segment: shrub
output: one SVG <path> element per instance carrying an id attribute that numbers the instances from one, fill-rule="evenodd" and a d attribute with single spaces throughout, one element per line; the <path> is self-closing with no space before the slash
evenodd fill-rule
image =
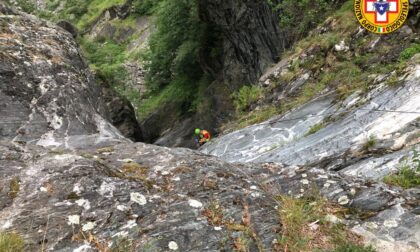
<path id="1" fill-rule="evenodd" d="M 362 146 L 362 151 L 364 152 L 368 152 L 376 145 L 377 141 L 376 137 L 374 135 L 370 135 L 372 136 L 369 136 L 369 138 L 367 138 L 365 142 Z"/>
<path id="2" fill-rule="evenodd" d="M 323 21 L 324 21 L 326 16 L 333 10 L 333 1 L 329 0 L 304 0 L 300 1 L 290 0 L 282 0 L 280 4 L 273 3 L 277 1 L 268 0 L 272 5 L 279 13 L 280 25 L 288 34 L 287 36 L 291 41 L 295 41 L 303 37 L 313 28 L 318 24 Z"/>
<path id="3" fill-rule="evenodd" d="M 415 54 L 420 53 L 420 44 L 418 43 L 414 43 L 409 47 L 402 51 L 400 55 L 400 61 L 405 61 L 409 59 L 415 55 Z"/>
<path id="4" fill-rule="evenodd" d="M 320 122 L 320 123 L 314 125 L 310 127 L 309 131 L 304 135 L 307 136 L 314 134 L 320 130 L 325 127 L 325 123 L 324 122 Z"/>
<path id="5" fill-rule="evenodd" d="M 384 182 L 388 184 L 399 186 L 400 186 L 406 189 L 409 188 L 415 187 L 420 185 L 420 155 L 417 151 L 413 151 L 412 163 L 411 167 L 408 163 L 404 164 L 399 172 L 395 174 L 389 175 L 384 178 Z"/>
<path id="6" fill-rule="evenodd" d="M 255 86 L 243 86 L 240 90 L 232 94 L 233 102 L 237 111 L 243 111 L 247 110 L 250 106 L 250 105 L 254 103 L 261 97 L 262 93 L 262 88 Z"/>
<path id="7" fill-rule="evenodd" d="M 154 12 L 161 1 L 162 0 L 134 0 L 132 4 L 134 13 L 140 16 L 143 15 L 150 15 Z"/>
<path id="8" fill-rule="evenodd" d="M 24 250 L 24 242 L 20 235 L 16 233 L 0 233 L 0 251 L 5 252 L 23 252 Z"/>
<path id="9" fill-rule="evenodd" d="M 34 1 L 28 0 L 17 0 L 17 5 L 21 7 L 24 12 L 30 13 L 34 13 L 37 9 L 37 7 Z"/>
<path id="10" fill-rule="evenodd" d="M 374 252 L 376 251 L 373 247 L 369 246 L 357 245 L 349 243 L 341 246 L 335 249 L 333 252 Z"/>
<path id="11" fill-rule="evenodd" d="M 198 5 L 196 0 L 162 0 L 156 8 L 155 14 L 156 16 L 155 25 L 156 29 L 149 39 L 150 51 L 144 55 L 146 62 L 147 73 L 146 78 L 148 86 L 151 90 L 158 91 L 167 85 L 174 81 L 178 82 L 183 81 L 185 85 L 195 87 L 204 74 L 199 63 L 199 52 L 211 49 L 218 37 L 217 32 L 210 32 L 209 27 L 201 21 L 198 15 Z"/>

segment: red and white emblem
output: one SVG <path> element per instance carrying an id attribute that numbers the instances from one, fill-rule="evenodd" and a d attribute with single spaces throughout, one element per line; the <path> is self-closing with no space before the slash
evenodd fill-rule
<path id="1" fill-rule="evenodd" d="M 399 13 L 399 9 L 398 0 L 388 0 L 384 2 L 388 3 L 385 5 L 389 8 L 387 10 L 383 9 L 376 9 L 375 6 L 379 8 L 386 8 L 383 6 L 379 6 L 376 4 L 380 1 L 372 0 L 365 0 L 365 5 L 364 10 L 366 14 L 374 14 L 375 16 L 375 23 L 381 24 L 382 23 L 388 23 L 389 21 L 389 14 L 394 14 Z"/>

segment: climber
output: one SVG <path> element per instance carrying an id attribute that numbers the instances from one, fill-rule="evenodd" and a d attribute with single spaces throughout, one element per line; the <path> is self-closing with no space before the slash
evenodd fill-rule
<path id="1" fill-rule="evenodd" d="M 195 129 L 195 135 L 198 137 L 195 140 L 196 144 L 200 146 L 204 145 L 205 143 L 209 142 L 211 137 L 209 132 L 206 130 L 201 130 L 198 128 Z"/>

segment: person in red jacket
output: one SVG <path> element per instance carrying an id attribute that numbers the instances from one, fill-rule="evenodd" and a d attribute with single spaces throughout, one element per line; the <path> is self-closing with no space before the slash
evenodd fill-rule
<path id="1" fill-rule="evenodd" d="M 195 134 L 198 138 L 196 139 L 196 143 L 201 146 L 210 141 L 211 137 L 210 133 L 206 130 L 202 130 L 198 128 L 196 129 L 195 130 Z"/>

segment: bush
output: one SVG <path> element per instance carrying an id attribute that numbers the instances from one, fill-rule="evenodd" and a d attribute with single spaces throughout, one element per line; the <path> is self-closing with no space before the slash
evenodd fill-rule
<path id="1" fill-rule="evenodd" d="M 262 88 L 255 86 L 243 86 L 240 90 L 232 94 L 232 96 L 233 102 L 237 111 L 244 111 L 248 109 L 249 109 L 250 105 L 254 103 L 261 97 L 262 93 Z"/>
<path id="2" fill-rule="evenodd" d="M 384 178 L 384 182 L 388 184 L 399 186 L 400 186 L 406 189 L 418 186 L 420 185 L 420 155 L 417 151 L 413 151 L 412 165 L 411 166 L 407 163 L 403 165 L 401 169 L 398 173 L 387 176 Z"/>
<path id="3" fill-rule="evenodd" d="M 271 4 L 279 13 L 280 24 L 281 28 L 289 34 L 285 35 L 292 41 L 295 41 L 299 39 L 304 37 L 308 32 L 318 24 L 323 21 L 324 21 L 326 16 L 334 9 L 332 0 L 303 0 L 299 1 L 293 0 L 282 0 L 280 4 L 275 4 L 276 1 L 268 0 Z"/>
<path id="4" fill-rule="evenodd" d="M 134 0 L 132 4 L 134 13 L 140 16 L 143 15 L 150 15 L 154 12 L 161 1 L 162 0 Z"/>
<path id="5" fill-rule="evenodd" d="M 420 44 L 418 43 L 414 43 L 409 47 L 402 51 L 400 55 L 400 59 L 401 61 L 405 61 L 409 59 L 415 55 L 415 54 L 420 53 Z"/>
<path id="6" fill-rule="evenodd" d="M 345 244 L 335 249 L 333 252 L 374 252 L 376 251 L 373 247 L 369 246 L 365 246 L 352 244 Z"/>
<path id="7" fill-rule="evenodd" d="M 208 27 L 198 18 L 198 8 L 196 0 L 162 0 L 156 9 L 156 19 L 155 23 L 156 29 L 150 38 L 150 51 L 144 55 L 147 62 L 146 68 L 148 69 L 146 79 L 150 89 L 157 91 L 173 81 L 184 81 L 192 83 L 197 83 L 204 74 L 199 63 L 199 53 L 210 45 L 214 39 L 214 33 L 208 31 Z"/>
<path id="8" fill-rule="evenodd" d="M 16 233 L 0 233 L 0 251 L 5 252 L 23 252 L 24 250 L 24 242 L 20 235 Z"/>
<path id="9" fill-rule="evenodd" d="M 127 73 L 123 65 L 124 62 L 127 56 L 125 52 L 126 48 L 126 44 L 118 44 L 111 40 L 104 39 L 102 40 L 93 41 L 86 38 L 80 39 L 80 43 L 83 49 L 85 56 L 89 62 L 91 67 L 97 72 L 97 76 L 102 80 L 110 84 L 113 88 L 117 90 L 123 86 L 125 86 L 125 82 Z"/>

